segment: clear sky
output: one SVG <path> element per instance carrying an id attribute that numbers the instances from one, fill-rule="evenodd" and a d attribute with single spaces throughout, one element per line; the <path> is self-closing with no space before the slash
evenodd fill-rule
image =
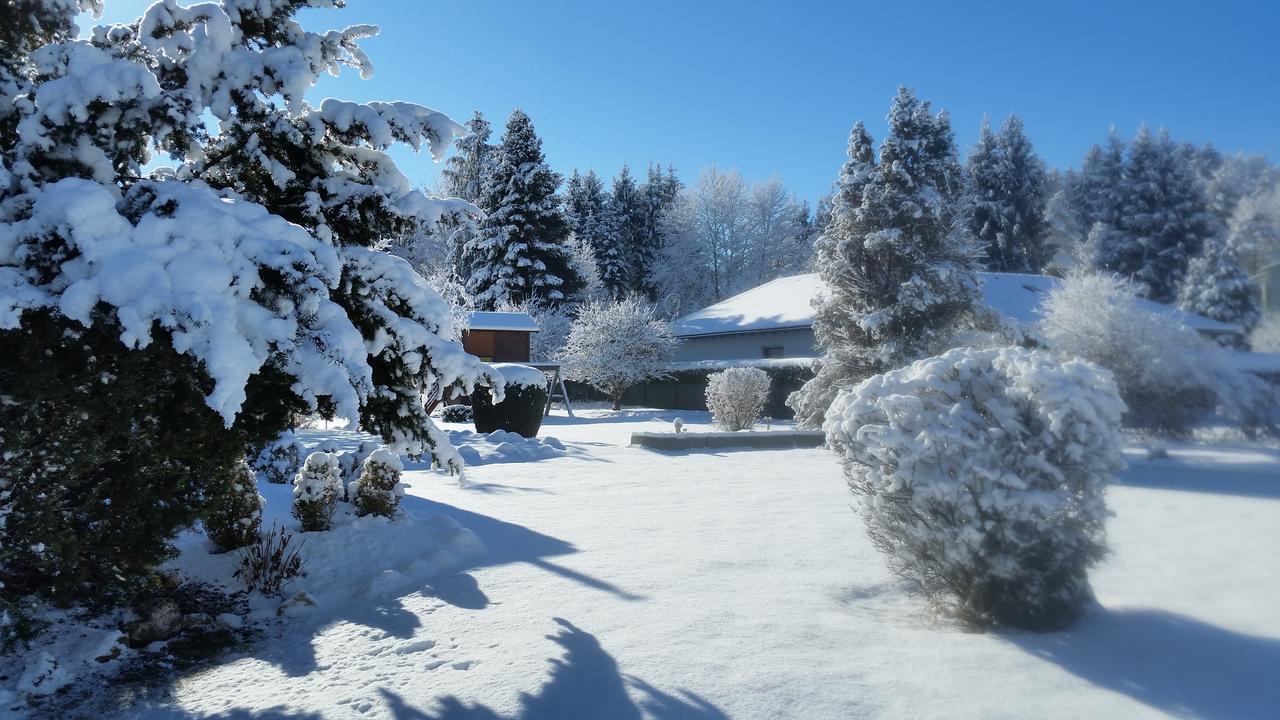
<path id="1" fill-rule="evenodd" d="M 1022 116 L 1033 141 L 1050 166 L 1070 167 L 1114 125 L 1127 137 L 1142 123 L 1169 128 L 1175 139 L 1214 143 L 1222 151 L 1260 153 L 1280 161 L 1280 2 L 1155 2 L 917 2 L 661 0 L 588 2 L 581 0 L 350 0 L 345 10 L 305 11 L 303 24 L 316 31 L 365 22 L 381 26 L 382 35 L 363 43 L 377 70 L 368 82 L 353 74 L 320 83 L 312 103 L 330 95 L 353 100 L 410 100 L 444 111 L 462 123 L 479 108 L 500 131 L 510 110 L 520 106 L 532 117 L 551 165 L 566 174 L 576 167 L 612 176 L 625 161 L 641 173 L 650 161 L 673 164 L 686 182 L 711 162 L 757 181 L 778 173 L 797 195 L 813 200 L 827 190 L 839 169 L 850 125 L 862 118 L 878 140 L 883 134 L 886 109 L 899 83 L 950 112 L 962 152 L 974 141 L 984 113 L 997 123 L 1011 112 Z M 404 172 L 416 182 L 433 183 L 438 169 L 427 156 L 396 152 Z M 138 16 L 149 0 L 106 0 L 105 22 L 121 22 Z"/>

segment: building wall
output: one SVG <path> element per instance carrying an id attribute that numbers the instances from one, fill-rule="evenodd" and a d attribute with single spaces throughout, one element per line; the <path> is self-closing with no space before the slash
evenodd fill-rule
<path id="1" fill-rule="evenodd" d="M 675 362 L 690 362 L 708 360 L 726 360 L 761 359 L 765 357 L 764 347 L 781 347 L 781 357 L 789 358 L 802 357 L 814 357 L 819 354 L 812 329 L 799 329 L 767 332 L 756 332 L 727 335 L 683 338 L 675 357 Z"/>
<path id="2" fill-rule="evenodd" d="M 463 335 L 463 344 L 465 351 L 487 362 L 528 362 L 530 358 L 530 333 L 523 331 L 485 330 L 470 330 Z"/>

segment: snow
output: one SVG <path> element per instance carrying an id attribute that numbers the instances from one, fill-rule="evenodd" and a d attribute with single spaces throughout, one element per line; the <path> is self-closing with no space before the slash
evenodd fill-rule
<path id="1" fill-rule="evenodd" d="M 537 332 L 541 329 L 532 316 L 524 312 L 474 311 L 469 314 L 470 318 L 468 326 L 470 330 L 488 330 Z"/>
<path id="2" fill-rule="evenodd" d="M 334 531 L 304 534 L 309 576 L 288 589 L 313 596 L 315 606 L 294 606 L 267 622 L 263 639 L 216 665 L 121 708 L 89 715 L 140 719 L 239 715 L 392 718 L 616 718 L 1268 717 L 1280 701 L 1272 675 L 1280 660 L 1280 577 L 1264 571 L 1280 553 L 1280 450 L 1251 446 L 1168 443 L 1169 459 L 1147 461 L 1145 445 L 1129 445 L 1130 467 L 1108 491 L 1110 556 L 1090 575 L 1101 605 L 1068 632 L 976 634 L 924 618 L 923 603 L 897 585 L 857 521 L 838 463 L 825 449 L 662 454 L 624 447 L 632 431 L 670 429 L 674 411 L 588 409 L 548 418 L 546 427 L 562 440 L 566 452 L 470 466 L 465 489 L 420 464 L 406 463 L 405 519 L 336 517 Z M 226 577 L 232 557 L 206 554 L 201 537 L 189 536 L 180 565 L 195 577 Z M 305 430 L 298 434 L 311 447 L 326 437 L 345 452 L 370 437 L 347 431 Z M 269 519 L 287 522 L 290 487 L 262 483 Z M 502 444 L 445 423 L 452 439 L 488 452 Z M 695 433 L 710 429 L 708 413 L 678 411 Z"/>
<path id="3" fill-rule="evenodd" d="M 674 321 L 674 334 L 682 337 L 811 328 L 814 316 L 812 302 L 823 290 L 819 274 L 812 273 L 779 278 Z M 1005 316 L 1025 327 L 1034 324 L 1039 318 L 1038 309 L 1046 296 L 1058 284 L 1058 279 L 1048 276 L 1007 273 L 979 272 L 984 301 Z M 1193 329 L 1208 333 L 1242 333 L 1240 326 L 1225 323 L 1140 298 L 1139 304 L 1152 311 L 1171 315 Z"/>
<path id="4" fill-rule="evenodd" d="M 517 386 L 533 388 L 547 388 L 548 378 L 544 372 L 528 365 L 509 363 L 497 363 L 490 366 L 502 375 L 506 387 Z"/>
<path id="5" fill-rule="evenodd" d="M 737 367 L 766 368 L 806 368 L 811 367 L 817 358 L 811 357 L 793 357 L 785 358 L 749 359 L 737 360 L 708 360 L 688 361 L 671 363 L 669 369 L 673 371 L 688 370 L 720 370 Z"/>

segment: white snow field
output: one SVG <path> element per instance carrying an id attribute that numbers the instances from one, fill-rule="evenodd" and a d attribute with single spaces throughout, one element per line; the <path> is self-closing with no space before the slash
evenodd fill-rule
<path id="1" fill-rule="evenodd" d="M 836 461 L 827 450 L 732 450 L 666 454 L 626 446 L 630 431 L 667 429 L 677 413 L 694 432 L 708 426 L 706 413 L 594 410 L 549 419 L 538 442 L 453 433 L 470 465 L 467 488 L 436 472 L 407 471 L 404 507 L 417 531 L 349 536 L 346 559 L 318 537 L 308 582 L 320 605 L 294 610 L 249 651 L 176 682 L 169 695 L 117 711 L 120 718 L 392 718 L 399 720 L 622 718 L 1280 718 L 1280 450 L 1170 444 L 1168 459 L 1147 460 L 1145 448 L 1134 445 L 1122 483 L 1109 490 L 1111 558 L 1092 574 L 1100 606 L 1069 632 L 977 634 L 929 618 L 921 602 L 904 592 L 866 539 Z M 439 552 L 441 533 L 470 536 L 431 516 L 438 512 L 471 531 L 486 548 L 458 550 L 470 565 L 459 574 L 411 573 L 416 532 L 433 532 L 422 552 Z M 342 432 L 304 431 L 306 444 L 332 437 L 346 448 L 364 437 Z M 403 570 L 373 584 L 359 573 L 397 567 Z M 269 503 L 287 497 L 286 486 L 270 486 Z M 326 557 L 346 569 L 325 570 Z"/>

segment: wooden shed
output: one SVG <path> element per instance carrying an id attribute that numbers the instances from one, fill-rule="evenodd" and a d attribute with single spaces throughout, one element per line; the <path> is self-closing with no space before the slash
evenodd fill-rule
<path id="1" fill-rule="evenodd" d="M 470 324 L 462 339 L 465 351 L 487 362 L 508 362 L 525 363 L 530 360 L 530 334 L 539 331 L 538 323 L 526 312 L 503 312 L 477 311 L 470 313 Z"/>

